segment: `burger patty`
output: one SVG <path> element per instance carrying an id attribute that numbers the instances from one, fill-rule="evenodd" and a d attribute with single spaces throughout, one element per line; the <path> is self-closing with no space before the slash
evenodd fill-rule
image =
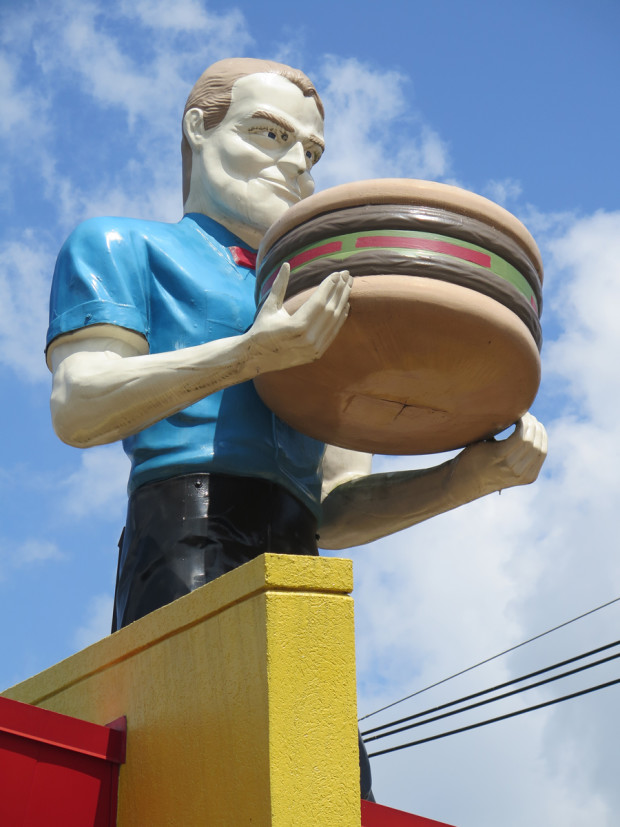
<path id="1" fill-rule="evenodd" d="M 438 279 L 475 290 L 499 302 L 511 310 L 523 321 L 540 349 L 542 336 L 539 319 L 542 308 L 541 279 L 534 263 L 518 240 L 478 219 L 440 208 L 409 205 L 366 205 L 359 207 L 347 208 L 317 216 L 279 238 L 261 259 L 257 276 L 257 304 L 264 300 L 282 263 L 289 261 L 292 270 L 286 298 L 318 285 L 328 273 L 341 269 L 350 269 L 354 277 L 392 274 Z"/>

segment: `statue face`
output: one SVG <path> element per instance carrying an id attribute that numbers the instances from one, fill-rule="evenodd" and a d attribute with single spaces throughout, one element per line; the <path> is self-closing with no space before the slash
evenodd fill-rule
<path id="1" fill-rule="evenodd" d="M 305 97 L 299 88 L 282 76 L 264 73 L 243 77 L 234 84 L 230 107 L 225 118 L 218 126 L 204 132 L 198 156 L 194 153 L 192 183 L 188 204 L 196 204 L 196 196 L 202 204 L 200 210 L 227 227 L 253 246 L 257 246 L 269 226 L 290 206 L 315 191 L 310 171 L 323 149 L 323 122 L 313 99 Z M 195 174 L 199 181 L 200 191 L 195 191 Z M 194 175 L 194 165 L 198 165 Z"/>

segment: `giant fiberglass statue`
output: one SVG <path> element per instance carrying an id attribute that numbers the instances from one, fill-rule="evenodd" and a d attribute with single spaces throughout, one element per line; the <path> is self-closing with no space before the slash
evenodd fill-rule
<path id="1" fill-rule="evenodd" d="M 53 282 L 47 357 L 53 376 L 52 413 L 55 430 L 63 441 L 82 448 L 122 440 L 131 461 L 128 513 L 119 559 L 113 629 L 120 628 L 264 552 L 317 555 L 317 545 L 334 550 L 366 543 L 500 489 L 534 481 L 547 452 L 544 428 L 529 414 L 524 415 L 510 439 L 474 443 L 447 463 L 427 470 L 371 475 L 371 455 L 323 443 L 288 426 L 260 401 L 253 378 L 318 360 L 336 339 L 349 314 L 352 279 L 346 270 L 333 271 L 292 315 L 282 306 L 291 268 L 284 264 L 257 314 L 255 299 L 255 252 L 270 225 L 297 202 L 313 193 L 312 169 L 324 152 L 322 103 L 310 80 L 301 72 L 268 60 L 234 59 L 217 62 L 203 74 L 190 93 L 183 117 L 183 217 L 178 224 L 119 218 L 88 219 L 73 232 L 60 252 Z"/>

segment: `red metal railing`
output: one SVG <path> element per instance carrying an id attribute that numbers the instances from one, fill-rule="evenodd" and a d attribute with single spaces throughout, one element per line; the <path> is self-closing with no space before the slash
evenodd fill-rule
<path id="1" fill-rule="evenodd" d="M 0 698 L 0 825 L 18 825 L 25 827 L 84 827 L 115 827 L 119 765 L 125 761 L 126 719 L 102 726 L 5 698 Z"/>
<path id="2" fill-rule="evenodd" d="M 361 827 L 451 827 L 443 823 L 414 815 L 381 805 L 362 800 L 361 819 Z"/>

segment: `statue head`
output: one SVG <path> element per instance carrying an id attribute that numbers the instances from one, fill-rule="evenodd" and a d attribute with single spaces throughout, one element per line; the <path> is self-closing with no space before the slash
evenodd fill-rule
<path id="1" fill-rule="evenodd" d="M 207 69 L 195 85 L 187 100 L 184 113 L 182 151 L 185 212 L 203 212 L 226 226 L 253 246 L 257 245 L 269 225 L 293 203 L 312 193 L 314 186 L 310 171 L 323 149 L 323 106 L 313 85 L 303 73 L 282 64 L 261 60 L 240 58 L 220 61 Z"/>

